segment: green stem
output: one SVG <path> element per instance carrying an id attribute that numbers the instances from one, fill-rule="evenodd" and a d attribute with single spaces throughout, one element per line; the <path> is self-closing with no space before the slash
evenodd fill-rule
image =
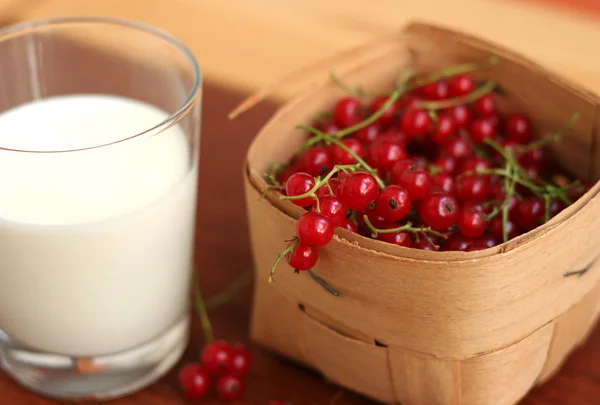
<path id="1" fill-rule="evenodd" d="M 321 187 L 325 184 L 328 184 L 328 182 L 338 171 L 343 170 L 354 170 L 359 167 L 360 163 L 355 165 L 337 165 L 322 179 L 318 177 L 315 180 L 315 185 L 307 192 L 303 194 L 294 196 L 281 195 L 280 198 L 282 200 L 298 200 L 306 198 L 313 198 L 316 200 L 318 200 L 315 193 Z"/>
<path id="2" fill-rule="evenodd" d="M 330 80 L 344 91 L 356 97 L 360 97 L 363 95 L 361 90 L 359 89 L 361 88 L 352 88 L 349 86 L 337 76 L 334 72 L 330 72 L 329 74 L 330 76 Z"/>
<path id="3" fill-rule="evenodd" d="M 234 281 L 224 290 L 205 300 L 205 306 L 207 310 L 213 310 L 218 308 L 226 304 L 233 298 L 241 291 L 252 282 L 254 275 L 253 269 L 249 269 L 237 279 Z"/>
<path id="4" fill-rule="evenodd" d="M 548 137 L 541 139 L 535 141 L 521 147 L 518 150 L 519 153 L 524 153 L 528 151 L 546 146 L 549 144 L 555 143 L 561 140 L 564 135 L 569 132 L 573 128 L 579 117 L 579 113 L 574 113 L 569 120 L 562 129 Z"/>
<path id="5" fill-rule="evenodd" d="M 207 344 L 214 341 L 214 335 L 211 322 L 207 312 L 206 306 L 202 297 L 197 276 L 194 279 L 194 296 L 195 300 L 196 308 L 201 324 L 205 339 Z"/>
<path id="6" fill-rule="evenodd" d="M 293 243 L 289 246 L 283 251 L 279 253 L 277 258 L 271 269 L 268 280 L 270 282 L 274 282 L 274 276 L 276 268 L 280 261 L 289 253 L 293 252 L 294 249 L 300 240 L 296 237 L 295 236 Z"/>
<path id="7" fill-rule="evenodd" d="M 456 76 L 456 75 L 468 73 L 489 67 L 498 65 L 500 63 L 500 59 L 496 56 L 492 56 L 483 62 L 475 63 L 470 63 L 449 67 L 442 70 L 423 77 L 414 81 L 408 90 L 411 90 L 439 80 L 445 78 Z"/>
<path id="8" fill-rule="evenodd" d="M 419 107 L 430 110 L 437 110 L 444 109 L 452 107 L 459 105 L 466 104 L 473 102 L 484 95 L 489 93 L 493 91 L 496 85 L 494 81 L 488 81 L 477 89 L 470 93 L 464 96 L 444 100 L 434 101 L 419 101 Z"/>
<path id="9" fill-rule="evenodd" d="M 500 213 L 501 209 L 496 206 L 494 206 L 494 207 L 490 213 L 485 216 L 485 218 L 486 222 L 488 222 L 495 217 Z"/>
<path id="10" fill-rule="evenodd" d="M 363 219 L 365 223 L 369 228 L 372 232 L 373 239 L 375 238 L 381 233 L 392 233 L 405 231 L 413 233 L 420 233 L 429 234 L 440 237 L 444 239 L 448 238 L 445 234 L 434 230 L 429 227 L 417 227 L 419 228 L 412 227 L 412 223 L 408 222 L 401 226 L 395 228 L 385 229 L 379 229 L 374 226 L 370 221 L 367 215 L 363 215 Z"/>

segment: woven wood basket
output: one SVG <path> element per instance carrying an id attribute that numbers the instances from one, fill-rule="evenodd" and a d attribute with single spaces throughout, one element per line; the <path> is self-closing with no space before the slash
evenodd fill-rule
<path id="1" fill-rule="evenodd" d="M 600 312 L 600 270 L 595 262 L 600 252 L 600 184 L 545 225 L 497 247 L 477 252 L 431 252 L 395 246 L 338 229 L 332 243 L 323 249 L 315 272 L 341 294 L 332 296 L 306 273 L 295 276 L 287 264 L 281 264 L 274 283 L 267 283 L 269 270 L 285 242 L 295 234 L 295 221 L 304 211 L 272 193 L 260 198 L 267 185 L 262 176 L 273 162 L 287 162 L 306 135 L 293 127 L 310 121 L 318 112 L 331 106 L 344 93 L 323 75 L 323 81 L 284 106 L 261 130 L 248 152 L 245 187 L 257 277 L 251 335 L 256 342 L 319 371 L 326 379 L 382 402 L 412 405 L 513 405 L 535 385 L 550 379 L 573 349 L 584 341 Z M 600 117 L 599 98 L 522 57 L 475 38 L 423 23 L 413 23 L 400 33 L 344 55 L 331 66 L 346 82 L 368 89 L 390 89 L 400 69 L 409 66 L 426 73 L 457 64 L 478 61 L 495 54 L 501 58 L 500 66 L 475 74 L 497 81 L 505 92 L 502 111 L 523 111 L 530 115 L 540 135 L 561 129 L 575 111 L 581 115 L 572 132 L 554 151 L 561 165 L 577 176 L 597 182 L 600 164 Z M 588 268 L 586 273 L 569 276 L 564 273 Z"/>

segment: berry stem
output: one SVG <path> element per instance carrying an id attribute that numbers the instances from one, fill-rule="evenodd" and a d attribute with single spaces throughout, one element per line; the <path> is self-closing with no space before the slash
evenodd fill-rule
<path id="1" fill-rule="evenodd" d="M 214 335 L 212 325 L 210 319 L 208 315 L 206 306 L 201 293 L 197 276 L 194 276 L 194 296 L 195 300 L 196 308 L 201 324 L 204 336 L 207 344 L 208 344 L 214 341 Z"/>
<path id="2" fill-rule="evenodd" d="M 546 146 L 553 143 L 559 142 L 565 134 L 572 130 L 579 117 L 579 113 L 573 113 L 569 120 L 562 129 L 548 137 L 541 139 L 535 141 L 521 147 L 518 150 L 519 153 L 522 153 Z"/>
<path id="3" fill-rule="evenodd" d="M 336 174 L 339 170 L 348 170 L 353 171 L 360 168 L 360 163 L 353 165 L 337 165 L 323 178 L 317 177 L 315 180 L 315 185 L 307 192 L 303 194 L 293 196 L 289 196 L 285 195 L 280 196 L 280 200 L 298 200 L 311 197 L 318 203 L 318 197 L 316 196 L 316 192 L 319 188 L 328 183 L 332 176 Z"/>
<path id="4" fill-rule="evenodd" d="M 429 110 L 437 110 L 444 109 L 452 107 L 459 105 L 466 104 L 473 102 L 479 98 L 493 91 L 496 86 L 496 83 L 492 81 L 487 81 L 487 82 L 469 94 L 459 97 L 452 98 L 444 100 L 436 101 L 419 101 L 419 107 Z"/>
<path id="5" fill-rule="evenodd" d="M 209 310 L 213 310 L 218 308 L 228 303 L 232 299 L 247 286 L 251 283 L 254 277 L 254 273 L 252 268 L 246 271 L 237 279 L 230 284 L 227 288 L 220 292 L 208 298 L 204 301 L 206 309 Z"/>
<path id="6" fill-rule="evenodd" d="M 375 238 L 381 233 L 393 233 L 398 232 L 405 231 L 418 234 L 419 233 L 429 234 L 440 237 L 446 240 L 447 235 L 443 233 L 434 230 L 429 227 L 412 227 L 412 223 L 408 222 L 401 226 L 395 228 L 385 229 L 379 229 L 374 226 L 370 221 L 367 215 L 363 215 L 363 219 L 365 223 L 369 228 L 372 232 L 372 237 Z"/>
<path id="7" fill-rule="evenodd" d="M 353 96 L 357 97 L 361 97 L 364 95 L 363 91 L 359 88 L 352 88 L 333 72 L 329 72 L 330 80 L 341 89 L 346 92 Z"/>
<path id="8" fill-rule="evenodd" d="M 330 293 L 335 296 L 340 296 L 340 293 L 334 289 L 328 284 L 319 276 L 312 271 L 313 270 L 308 270 L 308 272 L 312 278 L 320 284 L 324 289 Z"/>
<path id="9" fill-rule="evenodd" d="M 449 67 L 437 72 L 428 75 L 418 79 L 413 82 L 407 90 L 411 90 L 442 79 L 479 70 L 498 65 L 500 63 L 500 59 L 496 56 L 491 56 L 485 61 L 477 63 L 470 63 Z"/>
<path id="10" fill-rule="evenodd" d="M 389 107 L 390 107 L 399 99 L 403 92 L 399 90 L 395 90 L 381 107 L 381 108 L 368 117 L 364 120 L 356 124 L 342 130 L 334 133 L 334 135 L 338 140 L 357 131 L 373 123 L 383 115 Z"/>
<path id="11" fill-rule="evenodd" d="M 499 206 L 494 206 L 494 207 L 490 213 L 485 216 L 486 223 L 487 222 L 488 222 L 495 217 L 501 212 L 501 209 L 497 207 Z"/>
<path id="12" fill-rule="evenodd" d="M 290 246 L 289 246 L 283 251 L 279 253 L 277 258 L 271 269 L 268 280 L 268 282 L 274 282 L 274 274 L 277 266 L 282 259 L 289 253 L 293 252 L 294 249 L 300 240 L 296 237 L 294 237 L 293 242 Z"/>

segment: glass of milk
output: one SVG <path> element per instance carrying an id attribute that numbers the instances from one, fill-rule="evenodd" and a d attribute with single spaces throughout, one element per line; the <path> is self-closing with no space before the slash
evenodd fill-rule
<path id="1" fill-rule="evenodd" d="M 189 325 L 189 291 L 194 240 L 200 124 L 200 70 L 192 54 L 182 43 L 164 32 L 134 22 L 96 17 L 55 19 L 14 26 L 0 31 L 0 358 L 3 369 L 23 385 L 42 395 L 75 399 L 104 399 L 124 395 L 146 386 L 168 371 L 179 359 L 187 344 Z"/>

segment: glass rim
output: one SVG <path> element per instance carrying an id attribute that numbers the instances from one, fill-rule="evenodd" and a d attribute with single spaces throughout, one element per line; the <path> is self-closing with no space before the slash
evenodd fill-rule
<path id="1" fill-rule="evenodd" d="M 200 88 L 201 78 L 201 69 L 191 50 L 181 41 L 166 31 L 147 24 L 123 18 L 98 16 L 76 16 L 72 17 L 60 17 L 36 20 L 12 25 L 0 29 L 0 43 L 40 29 L 69 24 L 80 24 L 84 23 L 97 24 L 103 24 L 131 28 L 162 39 L 179 49 L 185 56 L 193 69 L 193 85 L 185 100 L 178 109 L 161 122 L 143 131 L 108 143 L 81 148 L 58 150 L 35 150 L 8 148 L 0 146 L 0 150 L 13 152 L 51 154 L 75 152 L 97 149 L 135 140 L 161 132 L 177 122 L 196 103 Z"/>

